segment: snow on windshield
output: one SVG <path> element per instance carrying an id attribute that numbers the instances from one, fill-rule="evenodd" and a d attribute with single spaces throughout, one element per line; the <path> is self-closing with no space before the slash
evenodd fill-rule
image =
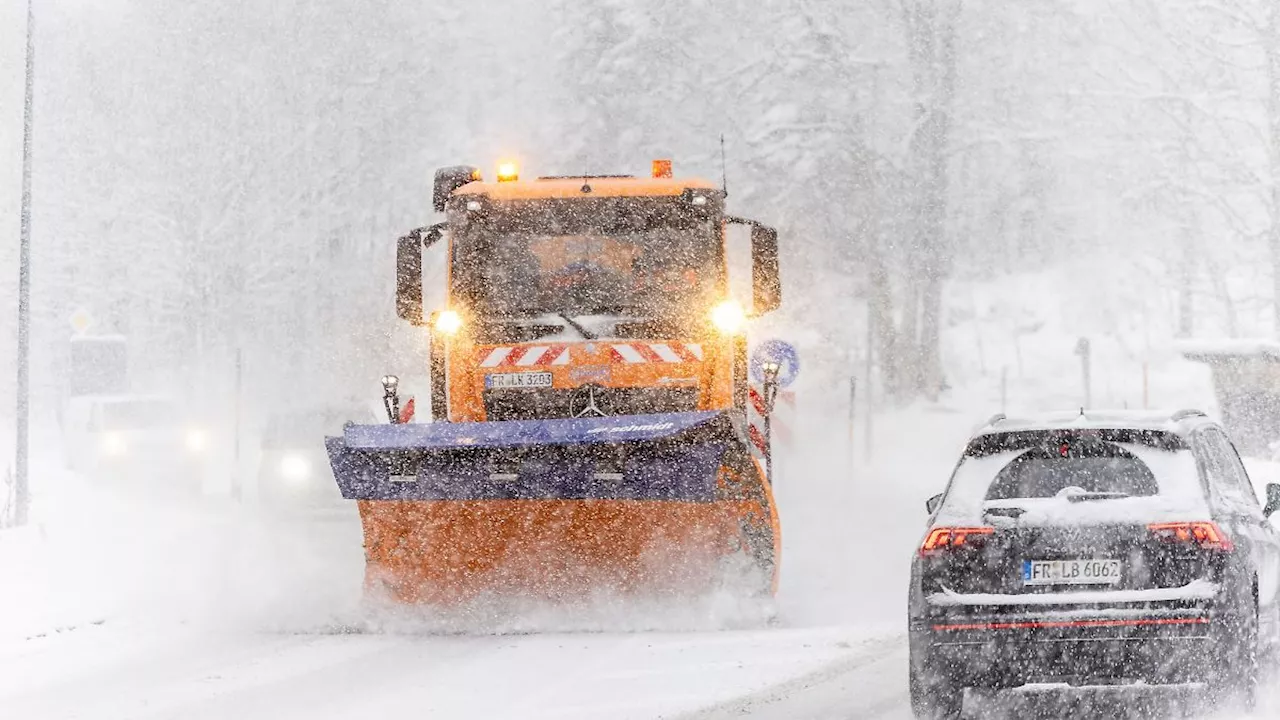
<path id="1" fill-rule="evenodd" d="M 1027 459 L 1042 467 L 1037 449 L 1011 450 L 983 456 L 966 456 L 957 467 L 935 522 L 939 524 L 989 524 L 983 512 L 991 507 L 1017 507 L 1028 511 L 1018 517 L 1018 524 L 1065 523 L 1153 522 L 1166 519 L 1209 518 L 1195 458 L 1189 450 L 1166 450 L 1139 443 L 1116 443 L 1117 448 L 1142 465 L 1139 471 L 1133 465 L 1073 467 L 1067 470 L 1055 469 L 1047 481 L 1041 478 L 1031 484 L 1027 493 L 1012 492 L 1012 487 L 1002 487 L 1011 468 L 1019 474 Z M 1115 483 L 1111 473 L 1117 470 L 1153 480 L 1156 487 L 1118 497 L 1105 497 L 1084 502 L 1071 500 L 1070 493 L 1120 493 L 1126 485 Z M 1043 482 L 1055 483 L 1058 489 L 1050 494 Z M 1089 475 L 1095 472 L 1104 473 L 1099 479 Z"/>

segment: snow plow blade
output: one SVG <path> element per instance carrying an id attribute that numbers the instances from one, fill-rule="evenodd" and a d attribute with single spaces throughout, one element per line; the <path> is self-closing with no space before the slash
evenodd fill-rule
<path id="1" fill-rule="evenodd" d="M 487 595 L 557 598 L 576 593 L 680 593 L 707 588 L 726 558 L 744 550 L 764 572 L 766 593 L 772 585 L 776 519 L 765 480 L 747 451 L 741 423 L 729 412 L 711 411 L 632 416 L 467 423 L 348 425 L 342 437 L 325 438 L 332 467 L 343 497 L 359 501 L 366 551 L 365 592 L 399 603 L 447 604 Z"/>

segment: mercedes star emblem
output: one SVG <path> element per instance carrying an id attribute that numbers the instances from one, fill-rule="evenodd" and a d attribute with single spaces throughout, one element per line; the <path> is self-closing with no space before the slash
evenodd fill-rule
<path id="1" fill-rule="evenodd" d="M 570 398 L 570 413 L 573 418 L 580 418 L 590 416 L 606 416 L 606 411 L 599 406 L 603 403 L 603 397 L 598 404 L 597 391 L 602 389 L 597 386 L 588 384 L 578 388 Z"/>

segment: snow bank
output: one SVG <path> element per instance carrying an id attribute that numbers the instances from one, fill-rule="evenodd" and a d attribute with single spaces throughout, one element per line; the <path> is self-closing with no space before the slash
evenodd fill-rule
<path id="1" fill-rule="evenodd" d="M 323 623 L 355 606 L 362 571 L 359 525 L 331 522 L 315 528 L 276 523 L 235 506 L 210 501 L 196 504 L 166 503 L 93 485 L 66 472 L 43 476 L 38 515 L 30 528 L 0 533 L 0 566 L 8 577 L 22 578 L 0 595 L 0 640 L 27 637 L 61 627 L 78 627 L 97 622 L 124 622 L 142 618 L 155 625 L 194 625 L 216 627 L 254 627 L 281 621 Z"/>

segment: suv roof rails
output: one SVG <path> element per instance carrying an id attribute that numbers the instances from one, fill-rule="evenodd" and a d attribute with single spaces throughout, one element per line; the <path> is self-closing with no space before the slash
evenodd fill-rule
<path id="1" fill-rule="evenodd" d="M 1207 415 L 1203 411 L 1192 408 L 1188 408 L 1186 409 L 1178 410 L 1171 416 L 1171 420 L 1178 421 L 1192 417 L 1202 417 Z"/>

